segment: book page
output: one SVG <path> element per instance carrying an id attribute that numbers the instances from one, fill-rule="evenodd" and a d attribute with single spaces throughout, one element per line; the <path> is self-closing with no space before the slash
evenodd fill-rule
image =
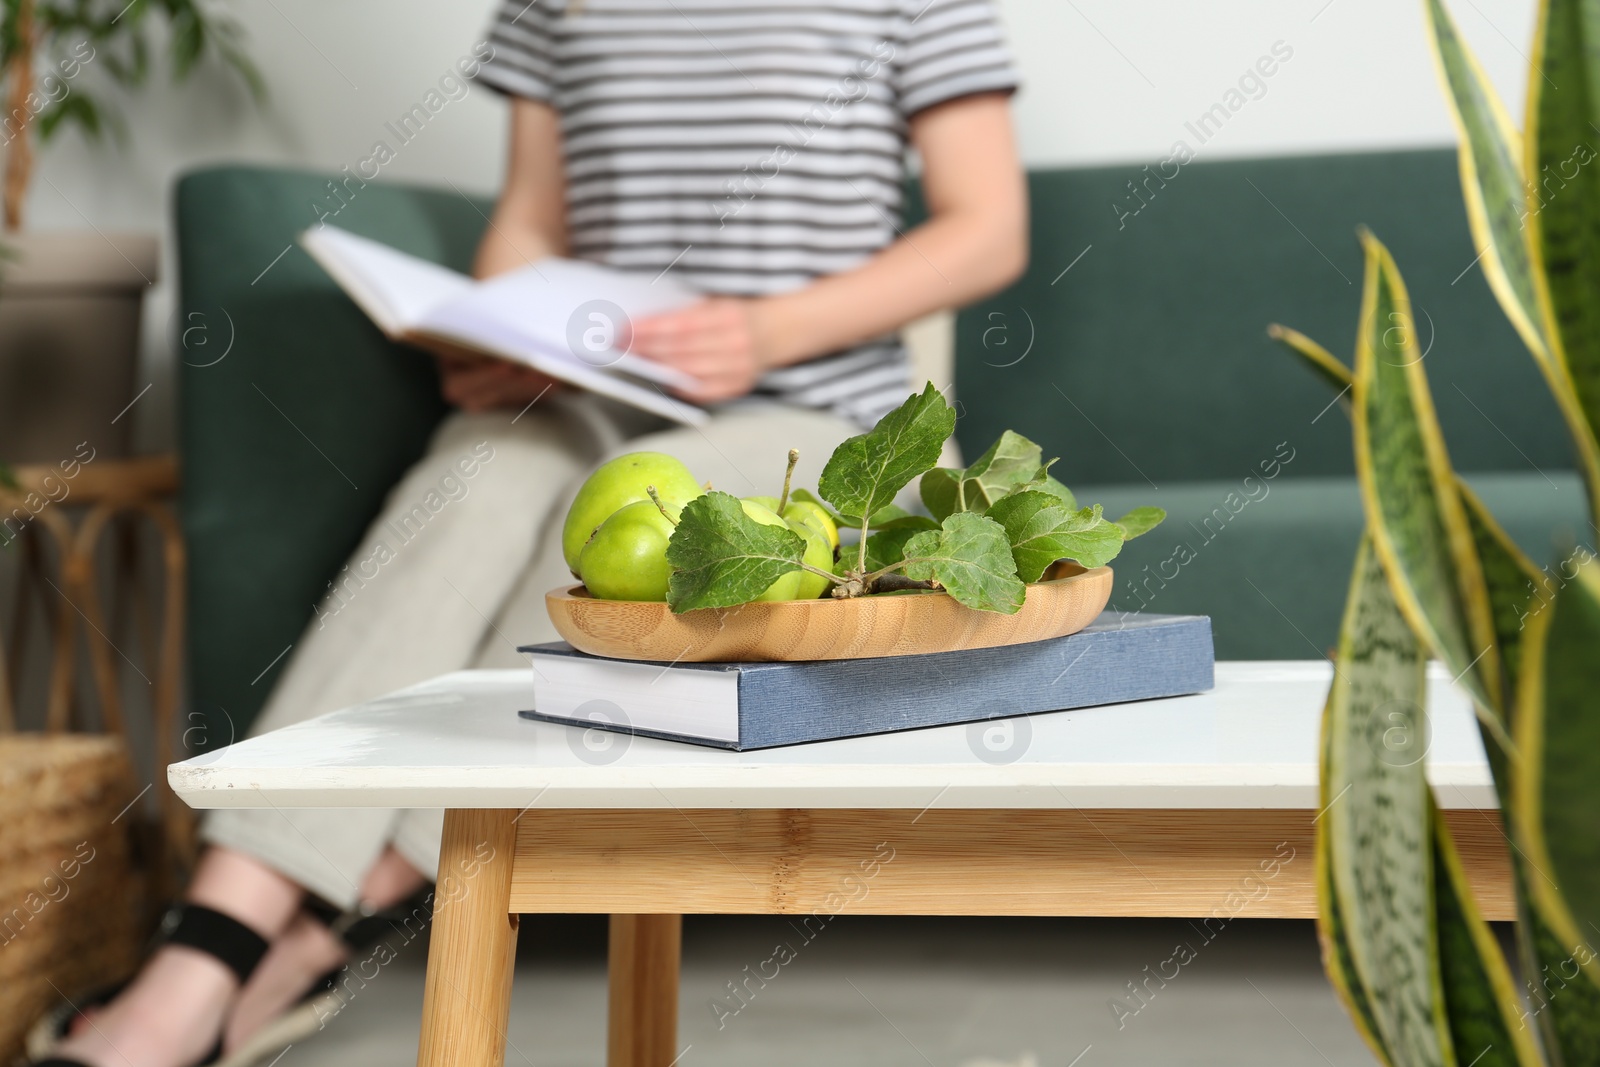
<path id="1" fill-rule="evenodd" d="M 300 237 L 301 246 L 332 276 L 387 335 L 396 336 L 416 327 L 431 309 L 475 288 L 470 277 L 333 226 L 307 230 Z"/>
<path id="2" fill-rule="evenodd" d="M 688 387 L 694 381 L 682 372 L 620 349 L 628 322 L 691 304 L 698 296 L 665 276 L 654 279 L 582 261 L 547 257 L 525 267 L 485 280 L 428 310 L 415 325 L 418 330 L 471 341 L 529 363 L 535 355 L 567 363 L 628 374 L 671 387 Z"/>
<path id="3" fill-rule="evenodd" d="M 695 380 L 674 369 L 615 349 L 612 344 L 622 322 L 691 303 L 696 294 L 663 277 L 653 281 L 598 265 L 551 257 L 483 282 L 335 227 L 320 227 L 302 232 L 299 242 L 388 337 L 426 346 L 431 341 L 525 364 L 553 377 L 687 425 L 702 425 L 708 417 L 704 410 L 668 395 L 662 387 L 691 387 Z"/>

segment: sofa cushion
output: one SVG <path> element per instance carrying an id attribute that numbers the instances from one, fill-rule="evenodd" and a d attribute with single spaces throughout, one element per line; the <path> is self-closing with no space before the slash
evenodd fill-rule
<path id="1" fill-rule="evenodd" d="M 956 390 L 966 413 L 957 430 L 965 455 L 977 455 L 1008 426 L 1035 438 L 1062 459 L 1068 482 L 1239 478 L 1286 439 L 1299 453 L 1289 477 L 1353 473 L 1348 425 L 1335 411 L 1318 418 L 1330 399 L 1325 387 L 1264 333 L 1274 320 L 1302 329 L 1348 361 L 1353 347 L 1363 271 L 1355 230 L 1365 223 L 1392 249 L 1412 291 L 1434 394 L 1459 470 L 1512 471 L 1573 466 L 1559 418 L 1534 365 L 1486 286 L 1466 223 L 1454 150 L 1438 150 L 1197 162 L 1164 168 L 1133 165 L 1031 172 L 1032 264 L 1018 284 L 962 313 L 958 325 Z"/>
<path id="2" fill-rule="evenodd" d="M 326 174 L 253 167 L 222 167 L 191 173 L 179 181 L 175 195 L 179 267 L 179 427 L 184 483 L 182 517 L 189 551 L 189 689 L 194 708 L 214 727 L 185 735 L 221 745 L 248 725 L 287 659 L 283 654 L 312 618 L 312 610 L 393 484 L 417 457 L 444 411 L 432 362 L 419 351 L 388 342 L 327 275 L 293 241 L 318 218 L 461 270 L 468 268 L 488 205 L 450 191 L 371 183 L 337 184 Z"/>
<path id="3" fill-rule="evenodd" d="M 1139 504 L 1159 504 L 1170 512 L 1163 526 L 1128 544 L 1112 565 L 1117 577 L 1111 608 L 1212 616 L 1218 659 L 1280 659 L 1324 656 L 1336 643 L 1350 571 L 1364 519 L 1355 478 L 1286 476 L 1293 463 L 1277 478 L 1164 484 L 1157 490 L 1147 484 L 1076 488 L 1081 503 L 1101 503 L 1112 518 Z M 1540 567 L 1565 556 L 1575 542 L 1590 542 L 1580 479 L 1568 473 L 1527 471 L 1522 473 L 1469 475 L 1468 481 L 1516 541 Z"/>

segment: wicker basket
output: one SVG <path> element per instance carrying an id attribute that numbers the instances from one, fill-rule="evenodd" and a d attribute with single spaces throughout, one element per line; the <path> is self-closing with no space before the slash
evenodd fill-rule
<path id="1" fill-rule="evenodd" d="M 135 870 L 130 849 L 136 788 L 124 747 L 114 738 L 82 735 L 0 735 L 0 1064 L 10 1063 L 20 1052 L 25 1029 L 63 995 L 72 997 L 128 976 L 137 964 L 148 910 L 143 879 Z"/>

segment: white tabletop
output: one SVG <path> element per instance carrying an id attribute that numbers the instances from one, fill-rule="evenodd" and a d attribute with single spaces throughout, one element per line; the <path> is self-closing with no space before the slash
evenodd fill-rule
<path id="1" fill-rule="evenodd" d="M 516 714 L 531 703 L 531 675 L 525 670 L 456 672 L 355 707 L 234 744 L 169 767 L 169 782 L 192 807 L 723 808 L 1317 808 L 1318 723 L 1332 668 L 1327 662 L 1218 662 L 1215 690 L 1199 695 L 1036 715 L 1016 720 L 918 730 L 741 753 L 526 720 Z M 1497 802 L 1469 703 L 1441 671 L 1431 675 L 1428 775 L 1442 807 L 1496 808 Z"/>

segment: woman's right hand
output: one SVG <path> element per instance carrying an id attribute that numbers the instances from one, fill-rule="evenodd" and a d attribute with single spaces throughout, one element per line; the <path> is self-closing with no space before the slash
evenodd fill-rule
<path id="1" fill-rule="evenodd" d="M 560 382 L 531 368 L 500 359 L 474 356 L 442 355 L 436 357 L 440 368 L 442 395 L 448 403 L 470 413 L 502 409 L 522 409 L 561 386 Z"/>

